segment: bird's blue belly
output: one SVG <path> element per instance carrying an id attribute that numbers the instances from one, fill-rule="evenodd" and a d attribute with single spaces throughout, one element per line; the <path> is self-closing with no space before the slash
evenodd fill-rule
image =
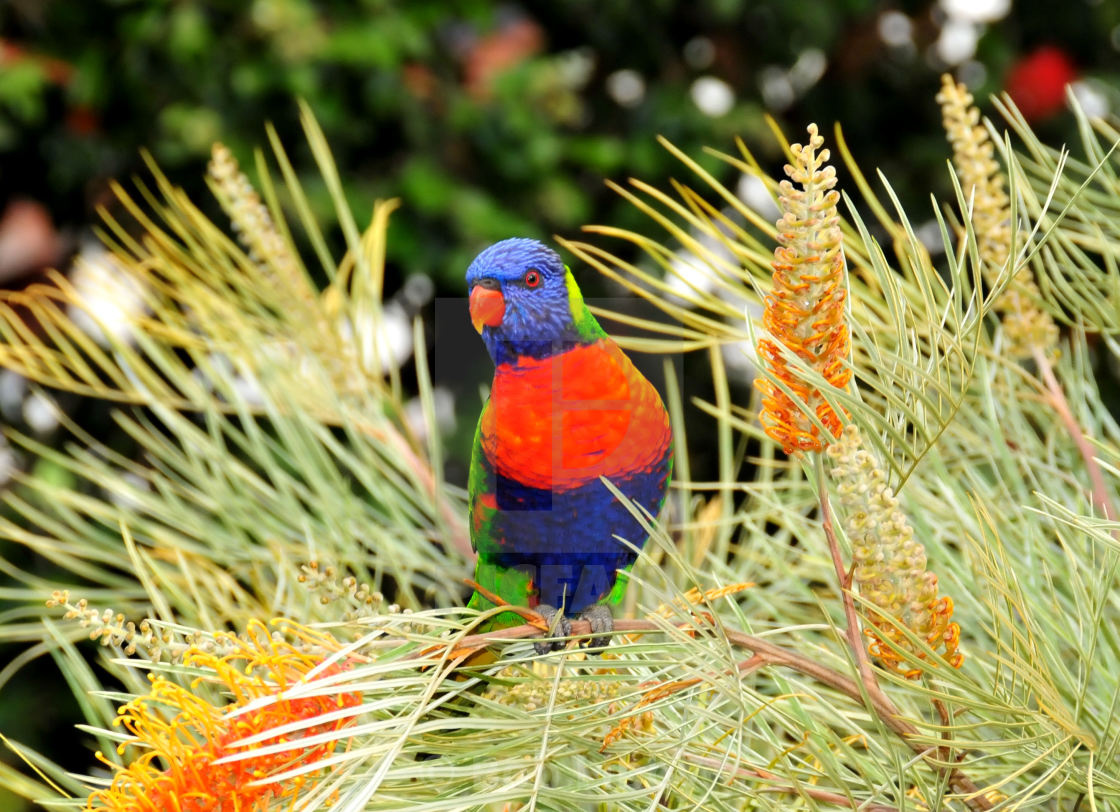
<path id="1" fill-rule="evenodd" d="M 537 602 L 565 608 L 566 613 L 574 613 L 606 599 L 615 584 L 618 570 L 632 566 L 639 548 L 646 542 L 647 533 L 629 511 L 598 479 L 572 490 L 556 492 L 528 487 L 514 480 L 492 474 L 497 508 L 490 542 L 478 550 L 499 566 L 524 571 L 533 581 Z M 654 515 L 661 508 L 669 468 L 666 460 L 654 468 L 612 482 L 619 490 Z M 631 543 L 622 543 L 615 535 Z"/>

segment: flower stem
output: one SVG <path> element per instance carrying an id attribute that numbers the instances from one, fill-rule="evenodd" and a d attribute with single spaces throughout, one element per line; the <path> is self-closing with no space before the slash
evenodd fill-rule
<path id="1" fill-rule="evenodd" d="M 1063 389 L 1055 375 L 1051 364 L 1042 347 L 1034 346 L 1031 351 L 1046 387 L 1050 402 L 1065 426 L 1084 461 L 1091 484 L 1092 500 L 1108 521 L 1116 521 L 1116 511 L 1109 496 L 1107 487 L 1099 464 L 1094 455 L 1093 447 L 1085 437 L 1082 428 L 1073 414 Z"/>
<path id="2" fill-rule="evenodd" d="M 859 623 L 851 591 L 851 577 L 844 565 L 833 522 L 833 516 L 828 495 L 822 454 L 815 454 L 814 467 L 821 510 L 822 527 L 824 531 L 840 588 L 846 624 L 845 635 L 855 658 L 861 679 L 869 695 L 879 690 L 859 629 Z"/>

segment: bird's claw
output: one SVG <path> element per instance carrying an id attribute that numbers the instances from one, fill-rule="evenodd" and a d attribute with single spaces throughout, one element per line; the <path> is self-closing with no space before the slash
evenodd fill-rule
<path id="1" fill-rule="evenodd" d="M 610 643 L 610 633 L 614 629 L 613 617 L 608 607 L 601 605 L 594 605 L 578 613 L 578 618 L 589 623 L 593 637 L 585 643 L 584 647 L 599 649 L 607 647 Z M 559 609 L 545 604 L 536 606 L 536 610 L 549 626 L 548 637 L 567 637 L 571 635 L 571 621 L 562 615 Z M 550 652 L 563 649 L 567 644 L 566 640 L 549 640 L 534 641 L 534 649 L 539 656 Z"/>
<path id="2" fill-rule="evenodd" d="M 614 629 L 613 616 L 609 608 L 600 604 L 596 604 L 585 609 L 579 613 L 580 619 L 585 620 L 589 623 L 593 637 L 586 643 L 586 647 L 598 649 L 608 647 L 611 639 L 609 635 Z"/>
<path id="3" fill-rule="evenodd" d="M 559 609 L 545 604 L 541 604 L 536 607 L 537 613 L 543 618 L 548 627 L 547 636 L 565 638 L 571 635 L 571 623 L 569 619 L 562 615 Z M 538 655 L 544 655 L 552 651 L 563 649 L 567 644 L 567 640 L 553 640 L 549 639 L 534 641 L 534 649 Z"/>

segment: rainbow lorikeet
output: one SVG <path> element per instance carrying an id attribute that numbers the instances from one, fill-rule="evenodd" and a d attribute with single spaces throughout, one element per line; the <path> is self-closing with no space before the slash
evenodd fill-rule
<path id="1" fill-rule="evenodd" d="M 538 241 L 518 238 L 498 242 L 480 253 L 467 270 L 470 315 L 495 364 L 493 384 L 476 429 L 468 484 L 471 541 L 478 554 L 475 577 L 477 584 L 511 604 L 536 608 L 558 637 L 570 634 L 568 617 L 577 615 L 591 621 L 594 647 L 606 646 L 613 623 L 608 605 L 621 599 L 636 552 L 648 538 L 641 525 L 599 478 L 604 476 L 629 498 L 656 516 L 665 500 L 672 466 L 671 433 L 668 416 L 658 393 L 596 321 L 585 304 L 574 277 L 556 253 Z M 495 628 L 523 623 L 515 613 L 500 613 L 488 627 Z M 485 610 L 495 605 L 477 590 L 469 606 Z M 540 653 L 564 644 L 537 643 Z"/>

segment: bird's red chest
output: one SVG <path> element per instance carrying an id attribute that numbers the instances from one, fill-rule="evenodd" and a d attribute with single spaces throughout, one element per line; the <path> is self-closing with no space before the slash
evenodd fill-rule
<path id="1" fill-rule="evenodd" d="M 663 459 L 671 439 L 668 418 L 658 393 L 613 342 L 601 340 L 545 359 L 522 358 L 517 364 L 502 364 L 496 370 L 490 400 L 482 416 L 481 445 L 496 473 L 535 488 L 562 490 L 575 488 L 601 476 L 614 477 L 648 469 Z"/>

